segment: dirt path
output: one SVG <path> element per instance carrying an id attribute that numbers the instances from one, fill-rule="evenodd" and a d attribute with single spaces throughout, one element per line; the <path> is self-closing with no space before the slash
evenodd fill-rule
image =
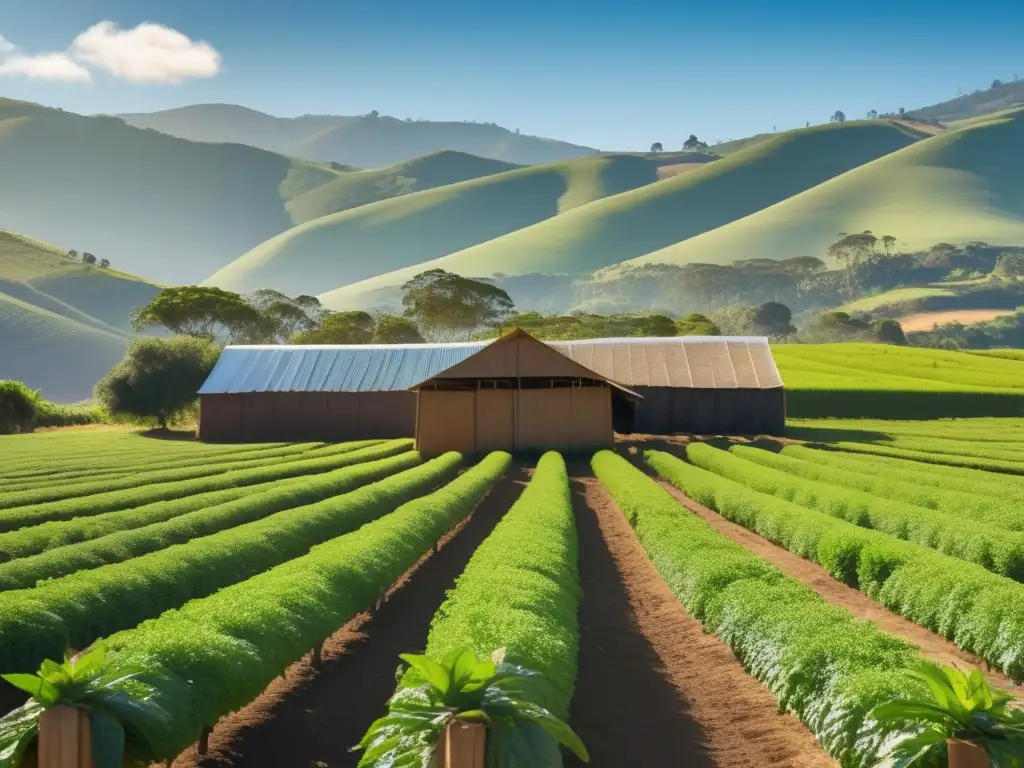
<path id="1" fill-rule="evenodd" d="M 834 579 L 826 569 L 791 553 L 759 535 L 731 522 L 716 512 L 696 502 L 666 482 L 658 480 L 660 484 L 688 509 L 697 514 L 716 530 L 812 589 L 832 604 L 845 608 L 859 618 L 869 620 L 885 632 L 906 640 L 918 646 L 924 656 L 942 664 L 964 667 L 984 667 L 984 660 L 966 652 L 934 633 L 889 610 L 863 593 Z M 992 685 L 1013 691 L 1019 696 L 1024 695 L 1024 686 L 1019 686 L 998 671 L 990 671 L 985 674 Z"/>
<path id="2" fill-rule="evenodd" d="M 209 737 L 209 753 L 201 758 L 193 745 L 173 763 L 174 768 L 209 768 L 228 765 L 238 768 L 350 768 L 357 765 L 360 754 L 348 750 L 359 741 L 372 721 L 386 712 L 386 701 L 394 691 L 398 653 L 423 651 L 432 616 L 472 555 L 522 491 L 528 472 L 515 465 L 471 516 L 443 540 L 439 554 L 424 558 L 390 590 L 388 599 L 374 615 L 363 614 L 351 621 L 323 645 L 321 669 L 314 669 L 308 656 L 288 669 L 285 678 L 279 678 L 245 709 L 223 719 Z"/>
<path id="3" fill-rule="evenodd" d="M 579 469 L 573 490 L 580 542 L 580 572 L 584 595 L 580 611 L 581 634 L 580 669 L 569 720 L 589 749 L 592 768 L 621 768 L 636 764 L 659 766 L 687 765 L 691 768 L 822 768 L 835 765 L 796 716 L 778 714 L 776 699 L 754 678 L 745 672 L 728 647 L 689 616 L 650 562 L 621 511 L 584 467 Z M 580 768 L 583 764 L 569 755 L 565 760 L 565 768 Z"/>

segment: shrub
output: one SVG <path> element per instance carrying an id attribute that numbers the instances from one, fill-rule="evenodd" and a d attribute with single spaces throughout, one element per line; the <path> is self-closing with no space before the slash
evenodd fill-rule
<path id="1" fill-rule="evenodd" d="M 0 380 L 0 434 L 7 434 L 30 431 L 34 425 L 39 399 L 38 392 L 30 389 L 21 382 L 10 380 Z"/>

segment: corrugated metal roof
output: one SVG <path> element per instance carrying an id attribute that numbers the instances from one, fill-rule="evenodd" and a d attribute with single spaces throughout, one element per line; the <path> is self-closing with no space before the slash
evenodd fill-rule
<path id="1" fill-rule="evenodd" d="M 485 348 L 491 342 L 470 342 L 464 343 L 385 345 L 277 345 L 227 346 L 199 394 L 307 391 L 404 391 L 458 364 Z M 594 372 L 625 387 L 660 386 L 707 388 L 777 388 L 783 385 L 766 339 L 753 337 L 686 337 L 629 338 L 547 342 L 550 346 Z"/>

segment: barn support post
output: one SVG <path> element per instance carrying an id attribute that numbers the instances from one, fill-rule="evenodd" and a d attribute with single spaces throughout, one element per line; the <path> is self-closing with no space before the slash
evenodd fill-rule
<path id="1" fill-rule="evenodd" d="M 94 768 L 95 764 L 93 756 L 90 724 L 87 711 L 64 705 L 44 709 L 39 718 L 38 755 L 38 768 Z"/>

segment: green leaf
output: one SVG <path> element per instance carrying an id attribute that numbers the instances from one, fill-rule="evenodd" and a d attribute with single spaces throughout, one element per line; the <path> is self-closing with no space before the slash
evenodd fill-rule
<path id="1" fill-rule="evenodd" d="M 491 719 L 487 713 L 481 709 L 474 710 L 468 710 L 460 712 L 456 715 L 456 719 L 470 722 L 474 722 L 487 724 L 491 722 Z"/>
<path id="2" fill-rule="evenodd" d="M 38 735 L 38 719 L 42 709 L 36 702 L 31 701 L 0 718 L 0 768 L 18 768 L 25 753 L 36 739 Z"/>
<path id="3" fill-rule="evenodd" d="M 96 768 L 121 768 L 124 756 L 126 737 L 124 728 L 114 717 L 103 712 L 91 711 L 89 715 L 93 754 Z"/>
<path id="4" fill-rule="evenodd" d="M 38 672 L 38 676 L 56 685 L 64 683 L 70 682 L 70 676 L 65 665 L 49 659 L 45 659 L 41 664 Z"/>
<path id="5" fill-rule="evenodd" d="M 455 657 L 450 667 L 451 671 L 451 688 L 455 691 L 460 691 L 464 684 L 468 682 L 472 678 L 477 665 L 477 659 L 475 653 L 469 648 L 464 648 L 454 653 Z"/>
<path id="6" fill-rule="evenodd" d="M 37 702 L 45 707 L 53 706 L 59 702 L 61 697 L 61 692 L 54 684 L 38 676 L 26 673 L 0 675 L 4 680 L 32 696 Z"/>
<path id="7" fill-rule="evenodd" d="M 106 646 L 98 642 L 71 662 L 71 677 L 76 681 L 84 682 L 100 676 L 107 654 Z"/>
<path id="8" fill-rule="evenodd" d="M 449 689 L 449 675 L 444 666 L 426 656 L 410 654 L 400 654 L 400 658 L 405 661 L 431 685 L 440 692 L 442 696 L 447 694 Z"/>
<path id="9" fill-rule="evenodd" d="M 949 729 L 952 736 L 952 730 L 959 721 L 955 715 L 940 707 L 930 703 L 913 701 L 894 701 L 879 705 L 871 713 L 871 717 L 880 722 L 889 722 L 901 724 L 911 722 L 923 722 L 934 723 Z"/>
<path id="10" fill-rule="evenodd" d="M 585 747 L 578 735 L 564 722 L 554 716 L 544 708 L 532 704 L 528 704 L 520 710 L 520 715 L 538 725 L 561 745 L 565 746 L 584 762 L 589 762 L 589 756 Z"/>

